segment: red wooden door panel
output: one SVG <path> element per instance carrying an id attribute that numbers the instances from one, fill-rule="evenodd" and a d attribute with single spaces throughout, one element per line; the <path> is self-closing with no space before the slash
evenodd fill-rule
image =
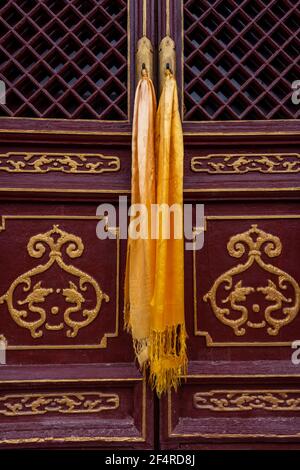
<path id="1" fill-rule="evenodd" d="M 215 135 L 216 143 L 209 142 L 210 137 L 187 137 L 185 156 L 185 198 L 187 202 L 204 204 L 205 220 L 204 245 L 202 250 L 185 252 L 185 287 L 189 361 L 188 373 L 177 393 L 172 392 L 161 402 L 161 448 L 184 449 L 299 448 L 299 366 L 292 363 L 292 342 L 299 339 L 300 275 L 297 259 L 300 228 L 298 162 L 299 135 L 277 137 L 262 135 L 256 139 L 248 135 L 220 136 Z"/>
<path id="2" fill-rule="evenodd" d="M 135 365 L 131 339 L 123 328 L 123 287 L 126 241 L 119 239 L 118 222 L 108 229 L 116 237 L 104 240 L 97 239 L 96 228 L 99 218 L 95 213 L 99 204 L 111 202 L 118 208 L 118 195 L 130 194 L 130 139 L 133 97 L 135 85 L 135 43 L 142 30 L 142 2 L 125 1 L 109 2 L 96 2 L 48 2 L 9 2 L 1 7 L 1 51 L 0 76 L 6 83 L 7 103 L 1 106 L 0 168 L 2 257 L 0 263 L 3 274 L 0 278 L 0 335 L 7 340 L 6 365 L 0 368 L 0 445 L 7 447 L 39 447 L 152 448 L 154 436 L 153 413 L 153 396 Z M 153 34 L 153 5 L 148 2 L 147 31 L 151 38 Z"/>
<path id="3" fill-rule="evenodd" d="M 299 65 L 296 60 L 298 2 L 281 2 L 291 9 L 285 12 L 273 2 L 269 12 L 266 2 L 215 1 L 201 7 L 197 1 L 92 1 L 87 3 L 75 1 L 65 2 L 18 2 L 8 1 L 1 9 L 1 78 L 7 81 L 8 105 L 1 105 L 0 144 L 0 336 L 7 341 L 7 364 L 0 367 L 0 446 L 43 448 L 153 448 L 155 442 L 165 449 L 270 448 L 299 448 L 299 422 L 300 373 L 291 362 L 291 342 L 299 337 L 299 202 L 299 121 L 290 94 L 292 81 L 298 79 Z M 131 125 L 136 74 L 134 57 L 137 40 L 146 32 L 155 50 L 168 31 L 176 43 L 176 73 L 181 101 L 185 144 L 184 201 L 205 204 L 205 245 L 199 252 L 186 251 L 185 264 L 186 319 L 188 334 L 189 370 L 179 389 L 162 398 L 156 410 L 161 419 L 154 420 L 154 395 L 135 366 L 131 337 L 123 330 L 123 284 L 125 265 L 126 241 L 118 237 L 119 220 L 107 228 L 112 237 L 101 241 L 96 234 L 98 204 L 111 203 L 118 209 L 118 195 L 130 196 Z"/>
<path id="4" fill-rule="evenodd" d="M 170 393 L 161 402 L 160 438 L 162 449 L 208 449 L 299 448 L 299 369 L 291 360 L 292 352 L 291 343 L 298 339 L 300 274 L 296 259 L 299 248 L 299 121 L 299 108 L 292 103 L 291 85 L 299 73 L 299 66 L 293 57 L 294 35 L 289 33 L 291 27 L 299 31 L 299 25 L 292 25 L 293 11 L 299 11 L 299 2 L 267 5 L 260 2 L 212 1 L 205 4 L 191 0 L 163 2 L 170 12 L 158 31 L 163 38 L 170 18 L 170 35 L 175 39 L 177 62 L 176 73 L 182 100 L 182 115 L 185 134 L 185 182 L 184 197 L 186 202 L 204 204 L 205 218 L 204 247 L 199 251 L 185 253 L 185 295 L 188 338 L 189 370 L 178 391 Z"/>
<path id="5" fill-rule="evenodd" d="M 153 395 L 135 365 L 131 339 L 123 328 L 123 284 L 126 247 L 126 240 L 120 240 L 117 219 L 115 226 L 107 226 L 111 237 L 100 241 L 95 230 L 100 219 L 96 214 L 98 204 L 110 202 L 118 206 L 118 195 L 128 191 L 130 178 L 129 163 L 130 148 L 129 143 L 110 145 L 98 139 L 97 143 L 73 144 L 73 135 L 65 136 L 66 144 L 55 143 L 51 134 L 47 136 L 35 134 L 35 144 L 23 142 L 2 142 L 1 177 L 1 229 L 0 328 L 0 336 L 7 341 L 6 364 L 0 367 L 0 445 L 6 447 L 38 447 L 149 448 L 153 446 L 154 427 L 153 420 Z"/>

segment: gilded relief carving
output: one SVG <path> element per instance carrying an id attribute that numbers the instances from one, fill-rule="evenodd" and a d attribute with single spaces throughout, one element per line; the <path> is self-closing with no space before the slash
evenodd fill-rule
<path id="1" fill-rule="evenodd" d="M 291 323 L 298 314 L 300 305 L 300 288 L 297 282 L 291 275 L 277 267 L 264 261 L 263 257 L 273 258 L 280 256 L 282 249 L 282 243 L 278 237 L 259 229 L 257 225 L 252 225 L 248 231 L 232 236 L 226 246 L 230 257 L 239 258 L 247 254 L 247 259 L 245 263 L 236 265 L 218 277 L 209 291 L 203 298 L 205 302 L 210 302 L 213 312 L 218 320 L 225 325 L 231 328 L 236 336 L 244 336 L 248 328 L 253 329 L 266 329 L 267 335 L 276 336 L 283 327 Z M 265 282 L 258 284 L 248 285 L 244 274 L 253 266 L 265 274 Z M 263 297 L 261 304 L 256 302 L 249 306 L 251 295 L 261 293 Z M 253 321 L 249 318 L 250 307 L 257 320 Z"/>
<path id="2" fill-rule="evenodd" d="M 273 411 L 300 411 L 300 391 L 288 390 L 234 390 L 230 391 L 222 390 L 212 390 L 208 392 L 198 392 L 193 395 L 193 404 L 195 409 L 202 410 L 209 410 L 219 412 L 234 412 L 260 410 Z"/>
<path id="3" fill-rule="evenodd" d="M 212 154 L 201 156 L 196 156 L 191 159 L 191 170 L 194 172 L 199 172 L 211 174 L 243 174 L 251 172 L 279 174 L 277 173 L 298 173 L 300 170 L 300 154 L 294 153 L 284 153 L 278 154 L 272 153 L 264 154 L 258 153 L 260 154 Z"/>
<path id="4" fill-rule="evenodd" d="M 94 413 L 99 413 L 103 411 L 118 409 L 120 402 L 119 395 L 111 393 L 89 392 L 83 392 L 79 393 L 55 393 L 16 395 L 13 394 L 0 397 L 0 414 L 11 417 L 38 415 L 54 412 L 63 414 Z"/>
<path id="5" fill-rule="evenodd" d="M 66 329 L 65 335 L 70 338 L 75 338 L 79 330 L 87 326 L 96 319 L 101 309 L 102 301 L 109 302 L 109 296 L 103 292 L 96 280 L 91 276 L 71 264 L 66 264 L 64 259 L 67 255 L 70 259 L 81 257 L 84 250 L 84 245 L 80 237 L 61 230 L 58 225 L 54 225 L 49 231 L 32 236 L 28 242 L 27 249 L 30 256 L 34 258 L 40 258 L 46 254 L 46 250 L 49 250 L 47 263 L 39 265 L 17 277 L 12 283 L 6 293 L 0 297 L 0 303 L 6 302 L 9 313 L 16 324 L 29 330 L 32 338 L 41 338 L 44 333 L 43 328 L 49 331 L 56 331 Z M 49 286 L 43 276 L 52 267 L 58 267 L 67 279 L 61 287 L 55 289 Z M 60 313 L 60 309 L 55 303 L 62 300 L 68 305 L 63 312 L 63 322 L 53 324 L 51 320 Z M 95 300 L 91 303 L 90 298 L 91 292 Z"/>
<path id="6" fill-rule="evenodd" d="M 107 172 L 116 172 L 120 170 L 120 159 L 116 156 L 105 156 L 101 154 L 93 154 L 55 153 L 47 152 L 41 153 L 35 152 L 10 152 L 5 154 L 0 154 L 0 171 L 4 171 L 10 173 L 39 173 L 57 172 L 77 174 L 99 174 Z"/>

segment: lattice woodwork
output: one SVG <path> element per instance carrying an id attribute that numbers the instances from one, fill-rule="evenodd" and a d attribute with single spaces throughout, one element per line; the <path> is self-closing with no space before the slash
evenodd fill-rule
<path id="1" fill-rule="evenodd" d="M 186 121 L 221 120 L 291 119 L 300 117 L 300 106 L 292 103 L 292 82 L 300 79 L 299 51 L 300 47 L 300 0 L 201 0 L 184 0 L 184 100 Z"/>
<path id="2" fill-rule="evenodd" d="M 0 0 L 0 78 L 6 83 L 7 93 L 6 105 L 0 106 L 0 115 L 16 117 L 61 118 L 115 120 L 126 120 L 128 115 L 127 102 L 127 0 L 22 0 L 16 1 Z"/>

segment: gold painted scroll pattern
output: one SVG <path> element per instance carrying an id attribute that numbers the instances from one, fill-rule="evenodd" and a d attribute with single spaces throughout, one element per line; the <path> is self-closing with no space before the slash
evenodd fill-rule
<path id="1" fill-rule="evenodd" d="M 258 154 L 212 154 L 200 156 L 196 156 L 191 159 L 191 170 L 197 173 L 199 172 L 211 174 L 243 174 L 251 172 L 255 172 L 267 174 L 290 173 L 300 173 L 300 154 L 296 153 L 260 153 Z"/>
<path id="2" fill-rule="evenodd" d="M 111 172 L 118 172 L 121 166 L 119 157 L 115 156 L 106 156 L 102 154 L 82 153 L 65 153 L 37 152 L 9 152 L 4 154 L 0 154 L 0 171 L 11 173 L 36 173 L 41 174 L 51 172 L 58 172 L 76 174 L 99 174 Z"/>
<path id="3" fill-rule="evenodd" d="M 300 411 L 300 391 L 286 390 L 211 390 L 208 392 L 198 392 L 193 395 L 193 405 L 195 409 L 202 410 L 208 410 L 220 412 L 234 412 L 260 410 L 273 411 Z"/>
<path id="4" fill-rule="evenodd" d="M 48 260 L 45 264 L 41 264 L 17 277 L 12 283 L 6 293 L 0 297 L 0 303 L 6 302 L 10 315 L 17 325 L 30 331 L 32 338 L 36 339 L 44 336 L 43 327 L 49 331 L 59 331 L 67 327 L 66 336 L 70 338 L 76 337 L 79 330 L 93 322 L 98 316 L 103 301 L 107 302 L 110 300 L 108 295 L 104 293 L 98 283 L 93 277 L 70 264 L 66 264 L 63 258 L 66 254 L 69 258 L 76 258 L 81 256 L 84 250 L 84 245 L 81 238 L 73 234 L 68 233 L 60 229 L 58 225 L 54 225 L 49 231 L 32 236 L 28 242 L 27 249 L 30 256 L 34 258 L 41 258 L 49 248 Z M 58 266 L 69 278 L 67 284 L 57 289 L 47 286 L 42 278 L 44 273 L 48 271 L 53 266 Z M 56 324 L 52 324 L 49 317 L 59 313 L 58 305 L 52 305 L 49 315 L 44 307 L 48 297 L 63 297 L 65 303 L 69 306 L 64 310 L 63 317 L 64 321 Z M 94 304 L 91 309 L 90 302 L 86 302 L 85 293 L 89 287 L 93 290 L 95 299 Z M 28 320 L 30 314 L 34 316 L 35 320 Z M 24 297 L 20 298 L 20 287 Z M 83 308 L 88 304 L 90 308 Z"/>
<path id="5" fill-rule="evenodd" d="M 227 251 L 231 257 L 240 258 L 247 253 L 247 259 L 245 263 L 236 265 L 218 277 L 209 291 L 203 296 L 204 301 L 210 302 L 213 312 L 218 320 L 225 325 L 231 328 L 236 336 L 244 336 L 247 328 L 266 329 L 268 335 L 274 336 L 278 335 L 280 329 L 293 321 L 298 314 L 300 306 L 300 287 L 294 278 L 289 274 L 275 266 L 265 262 L 262 258 L 263 254 L 270 258 L 277 257 L 282 253 L 282 243 L 278 237 L 259 229 L 254 223 L 248 231 L 232 236 L 227 245 Z M 263 285 L 248 285 L 243 274 L 253 266 L 268 274 Z M 252 293 L 261 293 L 268 306 L 264 309 L 257 303 L 252 304 L 252 310 L 258 318 L 254 321 L 250 321 L 247 301 Z M 290 295 L 286 294 L 289 287 Z"/>
<path id="6" fill-rule="evenodd" d="M 16 395 L 13 394 L 0 397 L 0 414 L 11 417 L 35 415 L 42 415 L 51 412 L 66 414 L 91 413 L 99 413 L 108 410 L 114 410 L 119 408 L 120 402 L 119 395 L 106 393 L 94 392 L 83 392 L 79 393 L 63 393 L 59 394 L 55 393 Z"/>

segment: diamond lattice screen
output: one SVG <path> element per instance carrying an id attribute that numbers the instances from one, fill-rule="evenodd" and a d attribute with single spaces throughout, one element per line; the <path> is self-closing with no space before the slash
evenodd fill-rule
<path id="1" fill-rule="evenodd" d="M 299 52 L 300 48 L 300 0 L 184 0 L 184 101 L 186 121 L 223 120 L 289 119 L 300 118 L 300 106 L 292 103 L 292 83 L 300 78 Z"/>
<path id="2" fill-rule="evenodd" d="M 7 91 L 6 105 L 0 105 L 0 115 L 18 117 L 59 118 L 115 120 L 126 120 L 128 115 L 127 94 L 127 2 L 123 0 L 20 0 L 16 1 L 0 0 L 0 78 L 5 82 Z"/>

